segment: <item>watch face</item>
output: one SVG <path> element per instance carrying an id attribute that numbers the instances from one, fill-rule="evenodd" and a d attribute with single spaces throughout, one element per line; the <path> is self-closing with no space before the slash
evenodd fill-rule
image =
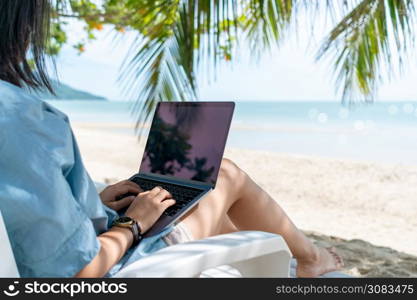
<path id="1" fill-rule="evenodd" d="M 129 217 L 124 216 L 119 218 L 115 221 L 118 223 L 125 224 L 130 224 L 134 221 Z"/>

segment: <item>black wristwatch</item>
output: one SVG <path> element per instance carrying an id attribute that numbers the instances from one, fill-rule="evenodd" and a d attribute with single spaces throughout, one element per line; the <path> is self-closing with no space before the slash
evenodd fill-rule
<path id="1" fill-rule="evenodd" d="M 126 216 L 123 216 L 118 218 L 113 221 L 112 226 L 120 227 L 125 228 L 129 228 L 131 231 L 133 235 L 133 245 L 137 245 L 142 239 L 143 237 L 141 228 L 137 221 L 131 218 Z"/>

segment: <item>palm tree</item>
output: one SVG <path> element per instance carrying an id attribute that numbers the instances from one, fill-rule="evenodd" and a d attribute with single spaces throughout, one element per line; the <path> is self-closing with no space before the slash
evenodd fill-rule
<path id="1" fill-rule="evenodd" d="M 391 73 L 395 66 L 403 66 L 404 58 L 414 46 L 415 13 L 413 0 L 199 0 L 103 0 L 103 6 L 98 6 L 87 0 L 57 0 L 56 16 L 59 21 L 62 17 L 76 17 L 86 22 L 90 31 L 104 23 L 114 24 L 116 30 L 121 31 L 127 27 L 138 32 L 137 38 L 131 46 L 133 55 L 127 58 L 121 69 L 121 77 L 125 90 L 132 95 L 138 95 L 135 110 L 138 114 L 138 125 L 147 119 L 158 101 L 171 101 L 194 100 L 198 98 L 197 74 L 199 69 L 205 68 L 207 79 L 214 78 L 221 60 L 233 60 L 238 53 L 239 43 L 244 39 L 248 41 L 255 58 L 264 51 L 279 43 L 292 26 L 296 26 L 297 17 L 303 9 L 313 15 L 329 16 L 334 23 L 334 27 L 329 33 L 317 54 L 318 59 L 328 58 L 333 62 L 337 88 L 341 87 L 343 101 L 353 101 L 359 96 L 367 100 L 372 99 L 382 78 Z M 69 1 L 70 6 L 62 6 Z M 304 28 L 295 27 L 297 31 Z"/>

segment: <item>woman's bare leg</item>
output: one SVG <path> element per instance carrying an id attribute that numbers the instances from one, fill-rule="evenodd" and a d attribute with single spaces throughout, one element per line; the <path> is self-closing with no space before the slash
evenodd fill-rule
<path id="1" fill-rule="evenodd" d="M 213 191 L 202 200 L 197 207 L 184 217 L 182 221 L 186 224 L 196 239 L 200 239 L 219 234 L 241 230 L 260 230 L 280 234 L 285 240 L 298 262 L 297 276 L 316 276 L 342 268 L 342 259 L 332 250 L 318 248 L 295 226 L 280 206 L 245 173 L 229 160 L 225 159 L 222 163 L 216 187 Z"/>

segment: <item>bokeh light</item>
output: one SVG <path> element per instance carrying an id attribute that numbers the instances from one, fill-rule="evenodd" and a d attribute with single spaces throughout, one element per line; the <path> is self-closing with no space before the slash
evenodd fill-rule
<path id="1" fill-rule="evenodd" d="M 343 119 L 347 119 L 348 118 L 350 113 L 348 109 L 344 108 L 341 108 L 339 111 L 338 116 L 339 114 L 339 118 Z"/>
<path id="2" fill-rule="evenodd" d="M 390 105 L 388 109 L 388 113 L 392 115 L 393 115 L 397 114 L 399 110 L 397 106 L 398 105 Z"/>
<path id="3" fill-rule="evenodd" d="M 319 113 L 318 117 L 317 118 L 318 122 L 321 123 L 326 123 L 328 120 L 328 115 L 325 113 Z"/>
<path id="4" fill-rule="evenodd" d="M 409 114 L 413 113 L 414 111 L 414 105 L 410 103 L 405 103 L 407 104 L 404 104 L 402 108 L 404 113 Z"/>

